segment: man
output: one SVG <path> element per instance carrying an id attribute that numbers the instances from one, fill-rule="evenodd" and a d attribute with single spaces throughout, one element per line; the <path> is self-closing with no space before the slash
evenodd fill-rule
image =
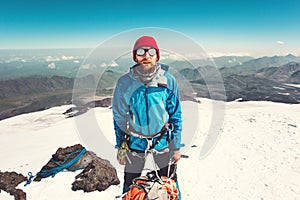
<path id="1" fill-rule="evenodd" d="M 178 86 L 174 77 L 168 73 L 168 66 L 157 63 L 160 58 L 160 51 L 154 38 L 149 36 L 142 36 L 135 42 L 133 50 L 133 60 L 137 63 L 131 67 L 129 72 L 120 77 L 114 90 L 113 103 L 113 110 L 114 126 L 116 138 L 116 148 L 119 148 L 117 157 L 119 164 L 125 165 L 123 193 L 127 191 L 132 183 L 133 179 L 141 175 L 145 162 L 145 158 L 148 153 L 152 152 L 155 163 L 159 168 L 158 172 L 159 176 L 168 176 L 177 181 L 176 169 L 176 162 L 180 159 L 181 137 L 182 124 L 181 109 Z M 124 154 L 124 148 L 128 145 L 129 151 Z"/>

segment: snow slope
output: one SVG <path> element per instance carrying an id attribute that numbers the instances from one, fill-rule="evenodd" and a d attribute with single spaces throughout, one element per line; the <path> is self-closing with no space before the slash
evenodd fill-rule
<path id="1" fill-rule="evenodd" d="M 183 102 L 183 141 L 187 146 L 182 150 L 184 155 L 189 155 L 189 158 L 182 158 L 178 165 L 178 174 L 183 200 L 194 200 L 203 199 L 208 200 L 241 199 L 245 200 L 286 199 L 292 200 L 300 199 L 300 151 L 299 147 L 300 137 L 300 105 L 295 105 L 267 102 L 230 102 L 224 104 L 224 120 L 221 121 L 220 134 L 213 149 L 204 156 L 200 156 L 201 149 L 215 124 L 213 114 L 218 111 L 214 105 L 223 103 L 201 98 L 202 103 L 198 105 L 191 102 Z M 27 176 L 27 172 L 37 173 L 59 147 L 65 147 L 80 143 L 84 145 L 78 132 L 74 118 L 66 118 L 61 114 L 71 106 L 66 105 L 39 112 L 26 114 L 0 121 L 0 171 L 15 171 Z M 39 182 L 33 182 L 25 188 L 22 183 L 18 187 L 27 193 L 27 200 L 64 200 L 68 199 L 76 200 L 115 199 L 115 196 L 120 194 L 122 189 L 122 183 L 118 186 L 112 186 L 105 191 L 86 193 L 79 191 L 71 191 L 71 185 L 79 171 L 76 172 L 63 172 L 58 174 L 53 178 L 47 178 Z M 114 138 L 111 110 L 106 108 L 95 108 L 88 112 L 94 113 L 101 127 L 113 150 Z M 114 155 L 110 157 L 102 157 L 100 152 L 96 152 L 98 156 L 111 161 L 117 169 L 119 179 L 123 181 L 122 167 L 116 164 Z M 3 191 L 0 194 L 0 199 L 6 200 L 15 199 Z M 199 113 L 198 117 L 191 117 L 194 113 Z"/>

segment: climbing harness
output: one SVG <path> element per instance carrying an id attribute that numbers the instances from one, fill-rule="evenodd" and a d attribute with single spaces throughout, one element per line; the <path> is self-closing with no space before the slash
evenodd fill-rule
<path id="1" fill-rule="evenodd" d="M 152 162 L 155 170 L 147 173 L 147 175 L 138 177 L 133 180 L 133 184 L 131 185 L 129 190 L 121 196 L 117 196 L 116 198 L 122 198 L 122 200 L 142 200 L 146 199 L 151 200 L 157 199 L 164 200 L 178 200 L 179 194 L 180 194 L 177 183 L 172 179 L 176 173 L 177 166 L 175 163 L 174 168 L 171 173 L 171 165 L 173 165 L 174 161 L 171 157 L 168 164 L 167 176 L 159 176 L 158 171 L 159 171 L 159 167 L 155 161 L 154 156 L 155 155 L 167 153 L 171 150 L 168 147 L 158 152 L 154 147 L 159 143 L 163 136 L 167 133 L 167 139 L 169 144 L 170 142 L 169 133 L 173 130 L 173 126 L 168 124 L 163 127 L 160 132 L 156 134 L 152 137 L 146 137 L 139 135 L 136 136 L 138 137 L 147 139 L 148 144 L 143 156 L 139 155 L 136 151 L 130 151 L 131 155 L 146 159 L 150 157 L 152 158 Z M 153 143 L 154 138 L 158 139 Z M 129 158 L 126 159 L 130 162 Z"/>
<path id="2" fill-rule="evenodd" d="M 127 134 L 125 136 L 125 141 L 129 142 L 129 137 L 132 136 L 147 140 L 147 147 L 145 151 L 144 152 L 144 156 L 140 156 L 136 151 L 129 148 L 130 153 L 134 156 L 141 157 L 139 158 L 143 157 L 146 158 L 149 153 L 158 154 L 162 154 L 170 151 L 169 148 L 167 148 L 161 151 L 158 151 L 154 149 L 157 144 L 158 144 L 165 134 L 167 135 L 167 141 L 170 145 L 170 131 L 171 133 L 174 129 L 174 128 L 173 124 L 166 123 L 159 132 L 150 137 L 147 137 L 139 133 L 138 133 L 131 131 Z M 127 159 L 130 163 L 131 162 L 128 156 L 127 155 Z M 155 143 L 153 143 L 154 139 L 156 139 Z"/>

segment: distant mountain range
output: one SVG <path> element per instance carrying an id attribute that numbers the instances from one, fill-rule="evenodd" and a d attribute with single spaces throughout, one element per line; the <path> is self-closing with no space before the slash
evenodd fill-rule
<path id="1" fill-rule="evenodd" d="M 300 62 L 298 63 L 294 62 L 290 62 L 288 63 L 278 67 L 275 67 L 263 68 L 255 73 L 255 76 L 258 77 L 264 78 L 278 82 L 285 83 L 291 83 L 300 84 L 300 75 L 299 77 L 300 69 Z"/>
<path id="2" fill-rule="evenodd" d="M 287 103 L 300 103 L 300 88 L 292 86 L 294 84 L 300 84 L 300 58 L 292 55 L 285 56 L 266 57 L 250 60 L 244 63 L 230 67 L 223 67 L 218 69 L 222 77 L 226 93 L 226 100 L 231 101 L 239 99 L 241 101 L 246 101 L 253 100 L 258 101 L 263 100 Z M 182 76 L 190 82 L 197 92 L 197 96 L 211 98 L 211 96 L 206 85 L 206 80 L 202 77 L 209 77 L 210 80 L 215 81 L 219 81 L 216 79 L 214 80 L 215 73 L 216 71 L 214 67 L 210 66 L 205 66 L 192 69 L 193 68 L 186 68 L 179 71 L 175 76 L 179 77 Z M 222 93 L 219 88 L 210 88 L 217 93 Z"/>
<path id="3" fill-rule="evenodd" d="M 267 67 L 263 67 L 261 60 L 257 59 L 258 63 L 256 66 L 255 60 L 247 61 L 245 64 L 237 65 L 233 67 L 223 67 L 218 69 L 218 70 L 222 77 L 227 77 L 232 75 L 251 76 L 258 77 L 282 83 L 300 84 L 299 78 L 300 68 L 300 58 L 296 57 L 299 62 L 292 61 L 288 61 L 280 66 L 277 62 L 273 63 L 273 58 L 270 58 L 271 62 L 269 62 L 266 59 L 264 62 Z M 177 74 L 184 76 L 187 80 L 192 81 L 197 81 L 201 80 L 203 76 L 213 77 L 215 72 L 215 67 L 211 66 L 204 66 L 196 68 L 185 68 L 177 72 Z M 272 61 L 273 65 L 270 64 Z"/>
<path id="4" fill-rule="evenodd" d="M 0 62 L 0 120 L 23 113 L 46 109 L 53 106 L 72 103 L 73 91 L 73 86 L 75 81 L 80 87 L 77 92 L 79 94 L 78 101 L 73 103 L 80 104 L 80 97 L 92 92 L 99 97 L 103 97 L 111 96 L 117 79 L 128 70 L 133 63 L 132 58 L 126 57 L 122 57 L 109 64 L 94 65 L 85 61 L 84 67 L 79 57 L 65 56 L 57 57 L 55 62 L 55 57 L 50 58 L 47 55 L 48 61 L 41 59 L 35 59 L 24 61 L 16 59 L 9 62 L 4 61 Z M 257 101 L 265 100 L 270 101 L 288 103 L 300 103 L 300 88 L 292 86 L 292 84 L 300 84 L 300 58 L 292 55 L 286 56 L 278 56 L 257 58 L 236 56 L 214 58 L 207 60 L 196 60 L 189 62 L 182 60 L 164 60 L 170 67 L 170 72 L 178 79 L 183 100 L 190 100 L 196 97 L 202 97 L 219 99 L 223 100 L 221 88 L 216 88 L 220 81 L 218 74 L 219 73 L 225 88 L 226 96 L 226 101 L 231 101 L 235 100 L 244 101 L 252 100 Z M 93 96 L 89 99 L 85 99 L 83 105 L 89 101 L 93 101 Z M 207 88 L 207 78 L 209 79 L 211 88 Z M 190 85 L 192 91 L 187 89 L 186 85 Z M 218 95 L 211 95 L 211 91 Z M 194 62 L 198 66 L 193 66 Z M 80 68 L 81 73 L 77 73 Z M 97 87 L 96 91 L 92 91 Z"/>

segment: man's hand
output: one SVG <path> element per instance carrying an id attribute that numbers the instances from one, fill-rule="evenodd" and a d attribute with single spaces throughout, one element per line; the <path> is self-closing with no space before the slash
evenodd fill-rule
<path id="1" fill-rule="evenodd" d="M 126 150 L 125 150 L 121 148 L 119 150 L 118 148 L 117 157 L 118 163 L 121 165 L 125 165 L 126 163 Z"/>
<path id="2" fill-rule="evenodd" d="M 127 153 L 129 149 L 127 143 L 124 141 L 123 141 L 120 148 L 118 150 L 117 155 L 117 159 L 120 165 L 125 165 L 126 163 L 126 159 Z"/>
<path id="3" fill-rule="evenodd" d="M 176 164 L 179 160 L 181 156 L 180 150 L 175 150 L 174 153 L 173 157 L 174 161 L 174 164 Z"/>

